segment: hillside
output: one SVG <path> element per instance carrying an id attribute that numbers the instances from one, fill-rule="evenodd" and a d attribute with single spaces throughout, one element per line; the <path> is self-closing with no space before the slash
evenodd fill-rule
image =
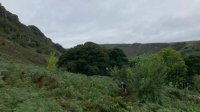
<path id="1" fill-rule="evenodd" d="M 164 48 L 171 47 L 179 51 L 184 55 L 192 54 L 196 53 L 200 53 L 200 41 L 186 41 L 188 42 L 183 42 L 167 43 L 151 43 L 143 44 L 139 43 L 129 44 L 103 44 L 101 45 L 107 48 L 115 48 L 113 47 L 121 48 L 125 53 L 128 57 L 132 57 L 141 55 L 154 53 L 158 52 L 162 49 Z"/>
<path id="2" fill-rule="evenodd" d="M 5 9 L 0 3 L 0 56 L 10 59 L 18 61 L 28 63 L 26 62 L 31 63 L 43 65 L 46 64 L 46 58 L 50 53 L 51 52 L 56 52 L 58 55 L 64 51 L 64 48 L 58 44 L 53 43 L 50 39 L 45 36 L 36 26 L 32 25 L 27 26 L 20 22 L 17 15 L 13 14 Z"/>
<path id="3" fill-rule="evenodd" d="M 42 67 L 35 66 L 27 64 L 18 64 L 11 61 L 7 61 L 0 58 L 0 111 L 3 112 L 200 112 L 200 99 L 196 98 L 199 94 L 183 90 L 179 90 L 170 88 L 165 88 L 165 99 L 163 104 L 159 104 L 149 103 L 146 104 L 138 102 L 134 97 L 134 93 L 132 94 L 125 94 L 121 92 L 121 91 L 111 77 L 99 76 L 88 76 L 59 71 L 50 71 Z"/>

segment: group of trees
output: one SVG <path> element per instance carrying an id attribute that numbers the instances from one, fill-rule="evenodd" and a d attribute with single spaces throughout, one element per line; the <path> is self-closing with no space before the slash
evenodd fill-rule
<path id="1" fill-rule="evenodd" d="M 57 62 L 57 67 L 70 72 L 86 74 L 87 75 L 111 75 L 115 68 L 115 70 L 120 70 L 120 74 L 115 72 L 115 74 L 119 74 L 121 78 L 127 77 L 125 72 L 124 72 L 126 68 L 133 68 L 137 66 L 143 58 L 149 57 L 147 56 L 139 57 L 131 61 L 128 60 L 128 59 L 122 50 L 118 48 L 111 49 L 107 49 L 95 43 L 90 42 L 86 42 L 86 43 L 82 45 L 78 45 L 73 48 L 68 49 L 64 54 L 60 56 L 58 60 L 56 60 L 52 55 L 49 61 L 50 62 L 49 68 L 51 68 L 53 62 L 55 67 L 55 62 Z M 194 86 L 193 77 L 198 74 L 200 74 L 200 55 L 191 55 L 187 57 L 183 57 L 179 52 L 171 48 L 162 49 L 159 53 L 155 54 L 157 57 L 161 58 L 164 64 L 167 69 L 167 73 L 165 79 L 165 84 L 168 85 L 179 88 L 192 87 Z M 141 72 L 145 73 L 145 71 L 141 70 Z M 146 63 L 144 66 L 148 66 Z"/>
<path id="2" fill-rule="evenodd" d="M 126 56 L 121 49 L 116 48 L 114 49 L 106 49 L 97 44 L 90 42 L 84 43 L 86 44 L 76 46 L 73 48 L 67 50 L 59 59 L 58 63 L 58 67 L 63 69 L 64 70 L 76 73 L 80 73 L 88 75 L 109 75 L 109 69 L 115 66 L 119 67 L 120 68 L 128 63 L 128 60 Z"/>
<path id="3" fill-rule="evenodd" d="M 88 75 L 111 75 L 109 76 L 120 78 L 125 81 L 128 85 L 128 91 L 137 91 L 137 97 L 142 101 L 160 101 L 162 96 L 164 86 L 170 86 L 181 89 L 186 88 L 194 88 L 195 84 L 199 86 L 195 88 L 200 88 L 200 83 L 198 79 L 200 79 L 199 74 L 200 76 L 200 55 L 191 55 L 187 57 L 183 57 L 179 52 L 171 48 L 167 48 L 162 50 L 158 53 L 145 56 L 138 57 L 130 61 L 126 56 L 122 50 L 117 48 L 111 49 L 107 49 L 97 44 L 90 42 L 88 42 L 82 45 L 78 45 L 73 48 L 68 49 L 66 52 L 57 59 L 54 53 L 50 55 L 48 68 L 51 69 L 57 67 L 63 70 L 76 73 L 80 73 Z M 195 75 L 198 75 L 195 81 L 193 80 Z"/>

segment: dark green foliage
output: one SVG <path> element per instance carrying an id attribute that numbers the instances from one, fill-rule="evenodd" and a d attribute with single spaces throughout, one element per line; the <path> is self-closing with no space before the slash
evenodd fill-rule
<path id="1" fill-rule="evenodd" d="M 128 64 L 128 59 L 122 50 L 118 48 L 113 48 L 115 49 L 110 49 L 108 50 L 108 54 L 110 59 L 109 60 L 110 64 L 109 62 L 111 68 L 115 67 L 115 66 L 119 68 L 122 68 L 123 66 Z"/>
<path id="2" fill-rule="evenodd" d="M 67 52 L 62 55 L 59 60 L 58 65 L 59 67 L 64 69 L 65 70 L 76 73 L 81 73 L 89 75 L 109 75 L 109 69 L 114 67 L 121 68 L 126 65 L 128 64 L 128 59 L 122 50 L 117 48 L 111 49 L 106 49 L 102 47 L 97 44 L 90 42 L 88 42 L 83 45 L 78 45 L 75 47 L 67 50 Z"/>
<path id="3" fill-rule="evenodd" d="M 198 74 L 199 76 L 200 72 L 200 55 L 191 55 L 185 58 L 185 62 L 188 67 L 188 73 L 190 74 L 197 75 Z"/>
<path id="4" fill-rule="evenodd" d="M 89 75 L 108 75 L 108 71 L 107 70 L 109 57 L 105 49 L 96 44 L 91 42 L 88 42 L 83 45 L 79 45 L 75 47 L 70 49 L 60 57 L 58 64 L 58 67 L 62 68 L 68 71 L 76 73 L 81 73 Z"/>
<path id="5" fill-rule="evenodd" d="M 185 64 L 184 60 L 181 55 L 180 53 L 175 50 L 171 48 L 165 48 L 167 49 L 163 49 L 159 54 L 163 59 L 168 68 L 168 73 L 166 79 L 166 83 L 178 88 L 183 88 L 187 87 L 187 83 L 186 78 L 187 80 L 187 66 Z"/>
<path id="6" fill-rule="evenodd" d="M 196 75 L 200 75 L 200 55 L 191 55 L 185 58 L 185 62 L 187 66 L 188 70 L 187 75 L 187 82 L 192 88 L 194 83 L 193 82 L 193 77 Z"/>

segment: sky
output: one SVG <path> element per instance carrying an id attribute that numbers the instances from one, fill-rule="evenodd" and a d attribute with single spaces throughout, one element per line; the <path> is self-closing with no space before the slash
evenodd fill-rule
<path id="1" fill-rule="evenodd" d="M 47 37 L 52 39 L 53 42 L 61 44 L 63 47 L 67 48 L 90 41 L 101 44 L 120 43 L 142 43 L 173 42 L 195 40 L 200 40 L 200 0 L 0 0 L 0 3 L 7 8 L 6 9 L 15 14 L 17 14 L 21 22 L 27 25 L 34 25 L 38 27 Z"/>

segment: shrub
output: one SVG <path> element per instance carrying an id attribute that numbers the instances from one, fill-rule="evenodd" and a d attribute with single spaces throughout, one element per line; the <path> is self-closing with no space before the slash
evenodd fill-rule
<path id="1" fill-rule="evenodd" d="M 187 80 L 186 82 L 187 76 L 187 65 L 186 67 L 185 62 L 180 53 L 175 50 L 171 48 L 165 48 L 167 49 L 163 49 L 159 54 L 163 59 L 165 64 L 167 65 L 168 69 L 168 73 L 166 77 L 166 82 L 167 84 L 172 83 L 173 86 L 179 88 L 183 88 L 187 87 Z"/>
<path id="2" fill-rule="evenodd" d="M 135 67 L 133 67 L 132 66 L 131 71 L 127 78 L 128 84 L 129 89 L 131 89 L 137 92 L 137 96 L 140 101 L 143 102 L 149 101 L 152 102 L 157 102 L 161 101 L 162 97 L 162 92 L 166 75 L 167 71 L 166 67 L 161 57 L 154 55 L 146 57 L 145 57 L 139 60 L 140 61 L 136 63 Z"/>
<path id="3" fill-rule="evenodd" d="M 57 65 L 58 59 L 55 54 L 56 53 L 51 53 L 48 60 L 48 64 L 47 68 L 50 70 L 53 70 L 57 68 Z"/>

